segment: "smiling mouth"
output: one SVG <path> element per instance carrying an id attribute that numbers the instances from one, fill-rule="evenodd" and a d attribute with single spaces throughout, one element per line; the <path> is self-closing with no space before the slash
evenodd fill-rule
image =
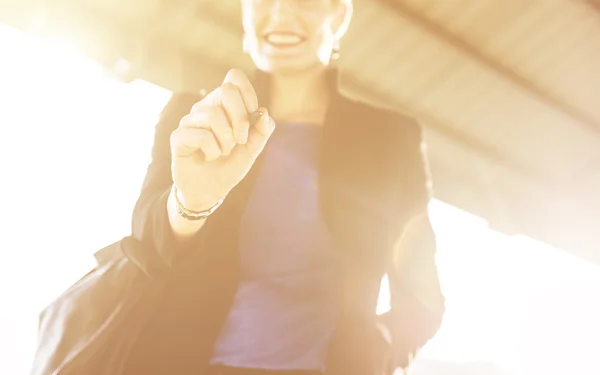
<path id="1" fill-rule="evenodd" d="M 305 41 L 306 39 L 296 34 L 292 33 L 276 32 L 265 34 L 264 38 L 265 42 L 278 48 L 285 48 L 294 47 L 299 45 Z"/>

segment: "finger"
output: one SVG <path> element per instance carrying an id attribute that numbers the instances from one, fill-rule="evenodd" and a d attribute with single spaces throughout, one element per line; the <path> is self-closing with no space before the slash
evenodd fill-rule
<path id="1" fill-rule="evenodd" d="M 247 142 L 249 127 L 249 113 L 244 104 L 239 88 L 235 85 L 231 83 L 225 83 L 220 87 L 221 99 L 221 103 L 232 127 L 236 141 L 241 144 L 245 144 Z"/>
<path id="2" fill-rule="evenodd" d="M 257 110 L 258 106 L 258 98 L 255 90 L 247 76 L 240 69 L 231 69 L 227 74 L 222 85 L 204 98 L 202 102 L 208 103 L 210 105 L 214 105 L 223 104 L 223 92 L 222 87 L 232 85 L 236 87 L 244 105 L 247 114 L 251 113 Z M 236 117 L 233 117 L 231 122 L 234 127 L 234 134 L 238 143 L 244 144 L 247 139 L 247 131 L 246 122 L 242 120 L 237 124 L 241 127 L 237 128 L 235 126 Z M 195 107 L 191 110 L 194 111 Z"/>
<path id="3" fill-rule="evenodd" d="M 248 113 L 250 113 L 258 109 L 258 98 L 255 90 L 247 76 L 239 69 L 231 69 L 227 74 L 221 86 L 225 84 L 232 84 L 238 88 L 244 104 Z M 221 101 L 221 97 L 219 91 L 220 86 L 205 96 L 200 102 L 196 103 L 198 105 L 218 105 Z M 196 105 L 192 109 L 192 113 L 195 109 Z"/>
<path id="4" fill-rule="evenodd" d="M 180 123 L 181 127 L 199 128 L 210 129 L 212 130 L 220 146 L 221 150 L 224 155 L 229 155 L 236 143 L 234 137 L 233 131 L 230 125 L 226 114 L 221 106 L 215 107 L 208 107 L 200 109 L 196 112 L 191 113 L 183 117 Z"/>
<path id="5" fill-rule="evenodd" d="M 195 104 L 192 108 L 191 113 L 201 112 L 205 107 L 214 106 L 222 106 L 225 110 L 226 115 L 233 130 L 236 143 L 245 144 L 247 140 L 249 126 L 248 111 L 241 95 L 240 89 L 234 84 L 226 82 L 209 94 L 201 101 Z"/>
<path id="6" fill-rule="evenodd" d="M 272 134 L 275 128 L 275 124 L 273 120 L 269 115 L 267 110 L 263 108 L 259 109 L 263 114 L 259 121 L 256 124 L 250 131 L 247 144 L 246 145 L 247 150 L 250 156 L 254 159 L 258 157 Z"/>
<path id="7" fill-rule="evenodd" d="M 221 156 L 221 150 L 217 141 L 212 131 L 208 129 L 182 127 L 175 130 L 171 135 L 170 141 L 171 143 L 171 149 L 174 156 L 179 156 L 183 157 L 192 155 L 200 151 L 203 153 L 207 161 L 215 160 Z"/>
<path id="8" fill-rule="evenodd" d="M 240 92 L 247 111 L 249 113 L 253 112 L 258 109 L 258 100 L 256 92 L 250 81 L 246 75 L 242 71 L 238 69 L 231 69 L 227 74 L 223 82 L 224 83 L 230 83 L 238 87 Z"/>

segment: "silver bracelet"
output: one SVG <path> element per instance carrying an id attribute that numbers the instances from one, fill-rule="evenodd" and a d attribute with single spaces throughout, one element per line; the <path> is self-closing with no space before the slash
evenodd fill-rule
<path id="1" fill-rule="evenodd" d="M 214 206 L 206 210 L 202 211 L 193 211 L 186 208 L 180 201 L 178 197 L 178 191 L 177 186 L 173 183 L 172 189 L 172 193 L 174 197 L 176 208 L 176 210 L 179 215 L 187 220 L 196 221 L 205 219 L 213 213 L 220 207 L 224 200 L 224 199 L 219 200 Z"/>

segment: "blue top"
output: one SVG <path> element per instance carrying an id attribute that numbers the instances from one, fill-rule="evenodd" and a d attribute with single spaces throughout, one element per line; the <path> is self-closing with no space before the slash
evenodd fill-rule
<path id="1" fill-rule="evenodd" d="M 264 150 L 264 162 L 242 219 L 240 236 L 241 280 L 232 308 L 214 349 L 212 363 L 235 367 L 280 370 L 323 370 L 330 338 L 335 328 L 339 310 L 337 275 L 337 254 L 320 213 L 317 190 L 317 170 L 322 128 L 316 125 L 290 123 L 279 124 Z"/>

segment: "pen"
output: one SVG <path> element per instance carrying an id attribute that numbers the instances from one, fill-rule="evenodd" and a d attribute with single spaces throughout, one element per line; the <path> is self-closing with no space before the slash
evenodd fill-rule
<path id="1" fill-rule="evenodd" d="M 261 118 L 264 115 L 263 111 L 259 110 L 258 110 L 251 112 L 249 115 L 249 119 L 250 127 L 253 127 Z"/>

